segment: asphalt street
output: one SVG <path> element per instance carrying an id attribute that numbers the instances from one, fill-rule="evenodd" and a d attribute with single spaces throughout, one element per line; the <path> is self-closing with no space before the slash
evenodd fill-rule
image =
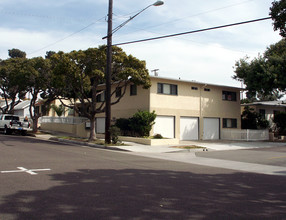
<path id="1" fill-rule="evenodd" d="M 0 220 L 19 219 L 285 219 L 286 213 L 286 176 L 266 175 L 178 162 L 138 156 L 123 152 L 97 149 L 41 140 L 29 137 L 13 136 L 0 135 Z M 277 157 L 286 154 L 283 149 L 273 149 L 266 157 Z M 200 156 L 209 157 L 220 157 L 214 152 L 208 152 Z M 276 161 L 275 166 L 284 166 L 283 162 Z M 235 155 L 226 155 L 230 152 L 221 152 L 226 156 L 235 158 Z M 263 154 L 264 150 L 256 151 Z M 244 153 L 240 153 L 242 159 Z"/>
<path id="2" fill-rule="evenodd" d="M 267 165 L 278 166 L 286 167 L 286 144 L 285 142 L 285 146 L 272 147 L 266 148 L 259 148 L 240 150 L 230 151 L 224 150 L 226 151 L 215 151 L 201 152 L 197 152 L 196 155 L 200 157 L 211 158 L 228 160 L 235 161 L 250 163 L 254 163 Z"/>

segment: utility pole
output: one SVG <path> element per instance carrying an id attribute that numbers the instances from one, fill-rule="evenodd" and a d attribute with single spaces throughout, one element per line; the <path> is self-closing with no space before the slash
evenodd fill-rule
<path id="1" fill-rule="evenodd" d="M 112 35 L 121 28 L 141 13 L 147 9 L 152 6 L 160 6 L 164 4 L 164 2 L 159 0 L 143 9 L 123 23 L 114 29 L 112 29 L 113 6 L 113 0 L 109 0 L 108 19 L 108 27 L 107 36 L 103 37 L 102 39 L 108 38 L 107 39 L 107 53 L 106 76 L 106 97 L 105 104 L 106 102 L 105 117 L 106 115 L 105 122 L 105 143 L 109 144 L 111 141 L 110 129 L 111 123 L 111 83 L 112 63 Z"/>
<path id="2" fill-rule="evenodd" d="M 112 63 L 112 26 L 113 6 L 113 0 L 109 0 L 108 20 L 108 24 L 107 41 L 107 56 L 106 75 L 106 108 L 105 115 L 106 113 L 105 124 L 105 143 L 109 144 L 110 143 L 111 143 L 110 131 L 111 121 L 111 83 Z"/>

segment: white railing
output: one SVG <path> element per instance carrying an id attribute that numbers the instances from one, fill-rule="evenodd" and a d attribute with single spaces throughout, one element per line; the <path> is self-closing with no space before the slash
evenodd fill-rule
<path id="1" fill-rule="evenodd" d="M 39 123 L 53 123 L 70 124 L 81 124 L 87 121 L 88 121 L 88 119 L 83 117 L 54 117 L 44 116 L 40 118 L 39 119 Z"/>
<path id="2" fill-rule="evenodd" d="M 236 129 L 224 129 L 222 130 L 221 139 L 226 140 L 235 140 L 254 141 L 260 141 L 269 140 L 269 131 L 268 129 L 262 130 L 258 130 L 242 129 L 244 130 Z"/>

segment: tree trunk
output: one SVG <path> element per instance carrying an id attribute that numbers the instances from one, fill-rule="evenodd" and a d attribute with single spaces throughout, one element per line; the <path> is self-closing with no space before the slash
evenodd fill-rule
<path id="1" fill-rule="evenodd" d="M 96 134 L 95 130 L 96 126 L 94 125 L 96 125 L 96 121 L 95 117 L 91 117 L 93 118 L 90 118 L 90 134 L 89 141 L 97 140 L 96 139 Z"/>
<path id="2" fill-rule="evenodd" d="M 33 117 L 33 121 L 32 119 L 33 123 L 33 131 L 35 134 L 38 130 L 38 117 Z"/>

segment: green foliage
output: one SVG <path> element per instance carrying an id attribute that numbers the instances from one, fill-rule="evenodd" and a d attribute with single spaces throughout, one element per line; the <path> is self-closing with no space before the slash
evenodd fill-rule
<path id="1" fill-rule="evenodd" d="M 122 118 L 120 118 L 116 120 L 115 125 L 117 127 L 120 129 L 123 135 L 126 135 L 131 131 L 130 126 L 130 120 L 128 119 Z"/>
<path id="2" fill-rule="evenodd" d="M 104 102 L 97 103 L 97 96 L 101 93 L 105 83 L 106 55 L 106 46 L 101 46 L 97 48 L 90 48 L 86 50 L 73 51 L 69 53 L 60 52 L 56 53 L 52 51 L 47 52 L 45 59 L 40 57 L 31 59 L 26 59 L 26 53 L 17 49 L 8 50 L 10 58 L 6 60 L 0 60 L 0 95 L 7 100 L 10 99 L 14 100 L 24 98 L 28 90 L 34 98 L 40 96 L 49 101 L 57 98 L 68 100 L 65 107 L 74 107 L 74 110 L 80 115 L 91 119 L 95 118 L 96 114 L 104 112 L 106 107 Z M 111 93 L 112 102 L 111 105 L 117 104 L 125 94 L 127 86 L 131 83 L 141 86 L 146 89 L 151 86 L 149 75 L 145 62 L 125 53 L 121 48 L 114 46 L 113 49 L 112 59 L 111 88 L 114 89 Z M 122 88 L 122 93 L 120 97 L 115 96 L 115 91 L 116 87 Z M 91 136 L 95 133 L 91 131 Z"/>
<path id="3" fill-rule="evenodd" d="M 24 99 L 27 91 L 26 89 L 27 81 L 27 74 L 30 70 L 29 65 L 27 65 L 28 60 L 24 58 L 10 58 L 6 60 L 2 60 L 0 63 L 0 95 L 4 98 L 7 103 L 9 99 L 12 103 L 8 106 L 10 107 L 5 110 L 2 109 L 0 110 L 5 111 L 5 113 L 13 113 L 14 107 L 19 99 Z"/>
<path id="4" fill-rule="evenodd" d="M 285 0 L 281 0 L 277 1 L 276 0 L 272 3 L 272 7 L 270 9 L 270 14 L 274 23 L 273 23 L 275 32 L 276 31 L 278 30 L 280 31 L 280 35 L 285 38 L 286 36 L 286 2 Z"/>
<path id="5" fill-rule="evenodd" d="M 261 100 L 270 95 L 270 98 L 274 98 L 282 92 L 285 92 L 286 88 L 286 79 L 285 75 L 286 67 L 286 40 L 282 38 L 282 40 L 275 44 L 268 47 L 263 56 L 261 55 L 254 59 L 250 61 L 248 57 L 240 60 L 235 63 L 235 74 L 233 78 L 244 83 L 248 92 L 248 97 L 256 97 L 257 93 L 262 97 Z"/>
<path id="6" fill-rule="evenodd" d="M 269 127 L 269 122 L 265 119 L 263 119 L 261 115 L 253 110 L 253 109 L 246 106 L 244 109 L 244 110 L 241 117 L 241 121 L 242 125 L 241 124 L 242 129 L 264 129 Z"/>
<path id="7" fill-rule="evenodd" d="M 155 123 L 156 116 L 155 111 L 151 112 L 151 113 L 147 111 L 138 111 L 138 112 L 134 114 L 132 118 L 130 120 L 130 128 L 135 132 L 139 134 L 139 136 L 149 136 L 150 130 L 151 132 L 152 127 Z"/>
<path id="8" fill-rule="evenodd" d="M 273 120 L 277 127 L 278 131 L 281 135 L 286 135 L 286 112 L 282 112 L 275 114 L 274 119 L 275 120 Z"/>
<path id="9" fill-rule="evenodd" d="M 25 52 L 18 49 L 14 49 L 16 48 L 9 50 L 8 51 L 9 57 L 14 58 L 26 58 L 26 54 Z"/>
<path id="10" fill-rule="evenodd" d="M 51 107 L 56 113 L 58 117 L 59 115 L 59 117 L 63 115 L 65 112 L 65 107 L 62 105 L 57 106 L 55 105 L 51 105 Z"/>
<path id="11" fill-rule="evenodd" d="M 160 134 L 156 134 L 152 137 L 155 139 L 163 139 L 163 136 Z"/>
<path id="12" fill-rule="evenodd" d="M 134 114 L 131 118 L 127 119 L 123 119 L 123 118 L 117 120 L 115 125 L 120 128 L 121 132 L 125 135 L 129 134 L 135 136 L 141 136 L 139 137 L 149 136 L 150 130 L 151 132 L 152 127 L 155 123 L 156 116 L 155 111 L 151 112 L 145 111 L 138 111 L 138 112 Z"/>
<path id="13" fill-rule="evenodd" d="M 110 131 L 111 139 L 113 144 L 117 144 L 119 140 L 118 136 L 120 135 L 120 128 L 119 128 L 115 126 L 111 126 Z"/>

